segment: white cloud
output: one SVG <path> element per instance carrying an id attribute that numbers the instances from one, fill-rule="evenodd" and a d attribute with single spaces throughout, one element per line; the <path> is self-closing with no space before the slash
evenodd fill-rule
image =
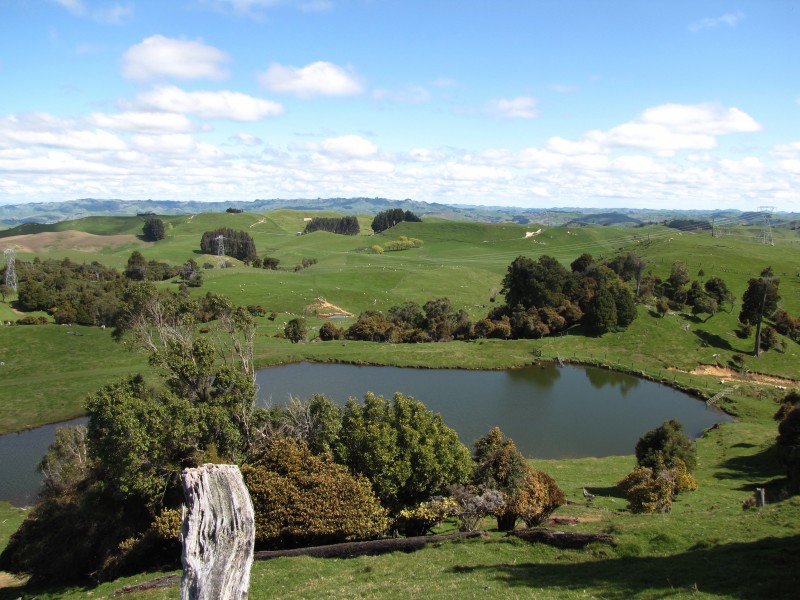
<path id="1" fill-rule="evenodd" d="M 500 99 L 491 103 L 489 107 L 489 113 L 499 118 L 517 118 L 532 119 L 539 116 L 536 99 L 532 97 L 517 97 L 510 99 Z"/>
<path id="2" fill-rule="evenodd" d="M 131 142 L 134 148 L 144 153 L 152 155 L 180 156 L 193 159 L 198 158 L 217 158 L 222 156 L 222 152 L 213 145 L 195 140 L 191 135 L 181 134 L 167 134 L 163 135 L 132 135 Z"/>
<path id="3" fill-rule="evenodd" d="M 125 142 L 113 134 L 101 129 L 89 130 L 78 128 L 74 122 L 57 118 L 45 113 L 26 114 L 21 118 L 10 116 L 0 120 L 0 147 L 9 146 L 60 148 L 85 151 L 117 150 L 125 147 Z"/>
<path id="4" fill-rule="evenodd" d="M 193 79 L 204 78 L 218 80 L 227 77 L 227 72 L 223 65 L 229 60 L 228 55 L 214 47 L 198 41 L 181 40 L 168 38 L 161 35 L 154 35 L 129 48 L 124 55 L 122 61 L 122 73 L 125 78 L 139 80 L 147 80 L 164 77 L 171 77 L 181 79 Z"/>
<path id="5" fill-rule="evenodd" d="M 256 146 L 263 145 L 263 140 L 256 136 L 248 133 L 242 132 L 228 138 L 229 142 L 237 145 L 250 146 Z"/>
<path id="6" fill-rule="evenodd" d="M 373 90 L 372 95 L 373 99 L 380 102 L 392 102 L 408 104 L 424 104 L 431 101 L 431 94 L 427 89 L 421 86 L 411 86 L 398 90 L 393 90 L 377 89 Z"/>
<path id="7" fill-rule="evenodd" d="M 365 158 L 373 156 L 377 154 L 378 150 L 377 146 L 373 143 L 366 139 L 357 135 L 347 135 L 338 137 L 326 139 L 321 144 L 321 148 L 326 154 L 346 158 Z"/>
<path id="8" fill-rule="evenodd" d="M 204 119 L 215 119 L 241 121 L 256 121 L 280 115 L 285 112 L 283 106 L 278 103 L 250 96 L 242 93 L 224 90 L 220 91 L 199 91 L 187 92 L 175 86 L 163 86 L 138 95 L 133 103 L 138 107 L 153 110 L 191 114 Z"/>
<path id="9" fill-rule="evenodd" d="M 259 73 L 258 78 L 261 84 L 271 90 L 276 92 L 293 94 L 301 98 L 310 98 L 320 96 L 343 96 L 360 94 L 363 90 L 363 86 L 351 70 L 346 70 L 332 63 L 323 61 L 317 61 L 304 67 L 284 66 L 274 62 L 265 72 Z"/>
<path id="10" fill-rule="evenodd" d="M 713 28 L 722 25 L 726 25 L 730 27 L 734 27 L 744 18 L 744 14 L 740 11 L 735 13 L 727 13 L 715 18 L 704 18 L 692 23 L 689 27 L 689 31 L 696 32 L 709 28 Z"/>
<path id="11" fill-rule="evenodd" d="M 146 112 L 127 112 L 115 114 L 95 113 L 89 116 L 87 121 L 96 127 L 131 132 L 143 132 L 158 133 L 171 132 L 175 133 L 192 131 L 195 127 L 189 119 L 184 115 L 172 113 Z"/>
<path id="12" fill-rule="evenodd" d="M 102 7 L 95 10 L 92 14 L 93 19 L 98 22 L 105 24 L 118 25 L 123 23 L 133 16 L 134 10 L 132 4 L 113 4 L 113 5 Z"/>
<path id="13" fill-rule="evenodd" d="M 717 136 L 735 133 L 743 133 L 756 132 L 762 129 L 761 125 L 750 116 L 736 108 L 728 108 L 715 104 L 682 105 L 678 104 L 665 104 L 645 110 L 638 119 L 615 127 L 605 132 L 597 130 L 587 133 L 585 138 L 601 146 L 637 148 L 653 152 L 662 156 L 672 156 L 679 150 L 709 150 L 717 147 Z"/>

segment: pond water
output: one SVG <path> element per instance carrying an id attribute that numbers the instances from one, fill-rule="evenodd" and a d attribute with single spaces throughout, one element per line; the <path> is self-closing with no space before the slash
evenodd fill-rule
<path id="1" fill-rule="evenodd" d="M 434 412 L 438 412 L 468 446 L 495 425 L 513 439 L 525 456 L 541 458 L 596 457 L 632 454 L 639 436 L 670 419 L 681 421 L 688 436 L 695 437 L 714 423 L 730 421 L 730 417 L 698 400 L 663 385 L 602 369 L 548 365 L 505 371 L 479 371 L 353 366 L 349 365 L 298 363 L 258 371 L 259 404 L 285 404 L 291 396 L 304 399 L 321 392 L 342 405 L 350 395 L 361 401 L 366 392 L 371 391 L 388 399 L 398 391 L 422 401 Z M 40 478 L 35 469 L 53 438 L 57 427 L 86 422 L 81 419 L 57 425 L 50 425 L 25 432 L 0 436 L 0 499 L 23 505 L 34 501 Z"/>

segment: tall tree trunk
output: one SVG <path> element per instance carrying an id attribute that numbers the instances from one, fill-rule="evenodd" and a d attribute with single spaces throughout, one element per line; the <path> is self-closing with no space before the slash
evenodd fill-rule
<path id="1" fill-rule="evenodd" d="M 248 596 L 250 573 L 253 560 L 255 530 L 253 505 L 237 465 L 223 465 L 207 464 L 200 467 L 184 470 L 181 477 L 186 504 L 186 508 L 182 529 L 183 550 L 182 554 L 183 572 L 181 583 L 181 600 L 245 600 Z"/>

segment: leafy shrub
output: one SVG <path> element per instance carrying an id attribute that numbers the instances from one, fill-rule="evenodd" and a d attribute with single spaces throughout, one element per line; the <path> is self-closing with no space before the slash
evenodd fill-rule
<path id="1" fill-rule="evenodd" d="M 456 515 L 459 521 L 459 530 L 466 532 L 473 531 L 484 517 L 493 514 L 502 508 L 505 503 L 505 498 L 500 491 L 487 488 L 483 486 L 466 486 L 457 484 L 449 487 L 449 492 L 459 505 Z"/>
<path id="2" fill-rule="evenodd" d="M 476 442 L 473 457 L 476 463 L 475 476 L 475 483 L 500 491 L 504 499 L 503 505 L 496 508 L 494 512 L 499 530 L 512 530 L 518 520 L 522 519 L 529 526 L 540 525 L 559 506 L 565 503 L 565 496 L 552 478 L 546 474 L 531 468 L 510 438 L 505 438 L 499 428 L 495 427 L 485 436 Z"/>
<path id="3" fill-rule="evenodd" d="M 617 484 L 628 499 L 631 512 L 640 513 L 669 512 L 671 508 L 673 493 L 673 484 L 667 478 L 654 475 L 653 469 L 639 466 Z"/>
<path id="4" fill-rule="evenodd" d="M 675 459 L 681 459 L 690 473 L 696 467 L 696 450 L 694 444 L 684 435 L 681 423 L 675 420 L 671 420 L 648 432 L 638 440 L 635 451 L 638 465 L 650 468 L 657 472 L 665 466 L 674 464 Z"/>
<path id="5" fill-rule="evenodd" d="M 344 336 L 344 332 L 333 323 L 328 321 L 321 326 L 319 330 L 319 337 L 324 341 L 341 340 Z"/>
<path id="6" fill-rule="evenodd" d="M 776 442 L 778 457 L 786 470 L 791 486 L 795 490 L 800 490 L 800 411 L 796 403 L 784 408 L 784 415 L 778 427 L 778 436 Z"/>
<path id="7" fill-rule="evenodd" d="M 347 465 L 353 472 L 362 474 L 369 479 L 376 494 L 384 505 L 396 514 L 401 510 L 415 505 L 443 491 L 451 484 L 466 482 L 472 470 L 469 452 L 459 439 L 457 433 L 446 425 L 440 415 L 432 413 L 424 404 L 411 397 L 397 393 L 389 403 L 383 397 L 367 393 L 362 406 L 350 397 L 344 408 L 341 433 L 334 451 L 338 462 Z"/>
<path id="8" fill-rule="evenodd" d="M 435 496 L 428 501 L 420 503 L 415 507 L 401 510 L 395 522 L 396 528 L 406 536 L 420 536 L 425 535 L 441 522 L 448 518 L 457 515 L 460 509 L 459 503 L 452 497 Z"/>
<path id="9" fill-rule="evenodd" d="M 303 442 L 291 438 L 278 436 L 272 439 L 268 446 L 249 464 L 242 467 L 242 473 L 254 504 L 256 529 L 256 541 L 260 546 L 283 547 L 331 543 L 374 538 L 379 536 L 387 529 L 388 523 L 385 512 L 372 492 L 369 481 L 361 475 L 353 475 L 343 466 L 334 463 L 329 455 L 314 456 Z"/>

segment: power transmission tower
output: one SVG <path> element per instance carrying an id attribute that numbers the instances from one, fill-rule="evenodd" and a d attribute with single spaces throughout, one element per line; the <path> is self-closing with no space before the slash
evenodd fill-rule
<path id="1" fill-rule="evenodd" d="M 757 209 L 761 212 L 764 220 L 764 224 L 762 232 L 762 243 L 768 245 L 774 246 L 774 242 L 771 230 L 771 216 L 776 207 L 772 206 L 762 206 Z"/>
<path id="2" fill-rule="evenodd" d="M 15 270 L 15 249 L 6 249 L 4 252 L 6 262 L 5 285 L 11 288 L 16 292 L 17 288 L 17 276 Z"/>
<path id="3" fill-rule="evenodd" d="M 225 256 L 224 237 L 221 233 L 216 237 L 217 245 L 217 268 L 224 268 L 225 264 Z"/>

